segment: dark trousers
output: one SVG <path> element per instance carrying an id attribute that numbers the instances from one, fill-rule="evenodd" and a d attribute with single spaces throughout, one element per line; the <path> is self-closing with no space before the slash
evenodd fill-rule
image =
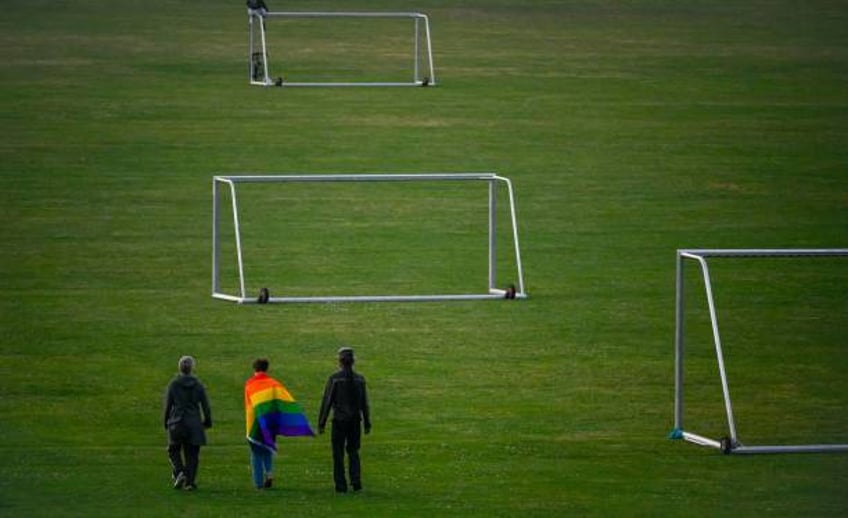
<path id="1" fill-rule="evenodd" d="M 171 443 L 168 448 L 168 454 L 173 469 L 172 474 L 175 479 L 180 472 L 184 473 L 186 478 L 186 485 L 195 485 L 195 481 L 199 463 L 199 456 L 200 446 L 187 443 Z"/>
<path id="2" fill-rule="evenodd" d="M 348 467 L 349 471 L 350 484 L 355 491 L 361 489 L 361 473 L 359 452 L 361 436 L 361 427 L 359 421 L 334 421 L 332 423 L 332 433 L 331 438 L 334 469 L 334 480 L 336 490 L 342 492 L 347 490 L 347 481 L 345 475 L 344 457 L 346 452 L 349 459 Z"/>

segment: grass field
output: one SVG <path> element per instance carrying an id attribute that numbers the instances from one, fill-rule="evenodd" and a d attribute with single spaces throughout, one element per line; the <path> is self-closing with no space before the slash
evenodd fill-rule
<path id="1" fill-rule="evenodd" d="M 270 6 L 296 10 L 419 10 L 430 15 L 439 84 L 436 88 L 267 89 L 247 86 L 246 18 L 242 1 L 0 1 L 0 176 L 0 516 L 231 516 L 247 514 L 418 516 L 716 515 L 843 516 L 848 512 L 848 454 L 731 456 L 666 438 L 673 426 L 674 257 L 677 248 L 832 248 L 848 246 L 848 2 L 828 0 L 724 2 L 629 1 L 375 0 L 360 5 L 334 0 Z M 239 306 L 210 298 L 211 179 L 214 174 L 413 172 L 496 171 L 515 182 L 528 294 L 527 301 Z M 814 262 L 727 261 L 716 265 L 715 280 L 732 388 L 738 396 L 740 437 L 743 441 L 846 442 L 848 427 L 848 267 L 843 260 Z M 374 428 L 362 448 L 365 492 L 340 498 L 333 494 L 328 438 L 283 440 L 276 464 L 278 488 L 258 495 L 251 487 L 243 431 L 242 389 L 253 359 L 263 354 L 315 421 L 322 388 L 341 342 L 354 346 L 371 392 Z M 282 284 L 305 287 L 326 279 L 328 288 L 428 287 L 477 272 L 479 257 L 461 253 L 479 227 L 456 221 L 480 191 L 411 217 L 427 223 L 424 242 L 418 226 L 383 225 L 373 235 L 386 252 L 368 251 L 368 235 L 331 253 L 346 258 L 317 279 L 305 265 L 326 265 L 330 243 L 298 242 L 298 264 L 280 274 Z M 171 490 L 160 414 L 162 394 L 181 354 L 193 354 L 211 397 L 215 423 L 201 457 L 199 491 L 191 494 Z M 694 431 L 718 437 L 726 430 L 701 289 L 692 288 L 689 301 L 688 419 Z M 334 42 L 356 34 L 318 25 L 299 55 L 333 56 Z M 255 220 L 277 231 L 289 207 L 311 218 L 305 197 L 276 205 Z M 397 266 L 404 241 L 434 276 L 405 279 Z M 349 198 L 326 191 L 322 215 L 299 230 L 307 238 L 334 209 L 352 210 Z M 459 249 L 436 255 L 459 235 Z M 250 245 L 270 251 L 274 241 Z"/>

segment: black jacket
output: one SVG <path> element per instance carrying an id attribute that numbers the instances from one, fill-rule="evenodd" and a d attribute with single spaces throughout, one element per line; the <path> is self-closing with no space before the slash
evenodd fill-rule
<path id="1" fill-rule="evenodd" d="M 169 432 L 172 442 L 185 442 L 197 445 L 206 445 L 206 438 L 204 429 L 212 426 L 211 408 L 203 384 L 194 376 L 181 374 L 171 381 L 166 392 L 164 408 L 164 426 Z"/>
<path id="2" fill-rule="evenodd" d="M 320 429 L 324 428 L 331 409 L 333 413 L 333 421 L 346 422 L 354 421 L 356 422 L 363 421 L 366 432 L 370 431 L 371 425 L 369 404 L 367 394 L 365 378 L 351 369 L 342 369 L 330 376 L 326 384 L 319 415 L 318 424 Z"/>

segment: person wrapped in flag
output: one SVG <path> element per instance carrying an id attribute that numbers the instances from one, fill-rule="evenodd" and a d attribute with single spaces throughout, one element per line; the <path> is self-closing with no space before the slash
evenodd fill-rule
<path id="1" fill-rule="evenodd" d="M 258 490 L 273 487 L 273 455 L 277 452 L 276 436 L 315 436 L 300 406 L 282 383 L 268 375 L 269 361 L 263 357 L 253 361 L 254 375 L 245 382 L 246 437 L 250 448 L 251 465 L 254 485 Z"/>

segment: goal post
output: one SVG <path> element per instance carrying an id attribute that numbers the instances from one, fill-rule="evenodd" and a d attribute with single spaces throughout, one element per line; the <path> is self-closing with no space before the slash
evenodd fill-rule
<path id="1" fill-rule="evenodd" d="M 848 249 L 681 249 L 677 251 L 676 272 L 675 349 L 675 373 L 674 428 L 670 435 L 671 439 L 682 439 L 695 444 L 718 449 L 725 453 L 752 454 L 757 453 L 788 453 L 848 451 L 848 444 L 841 443 L 835 444 L 759 445 L 742 444 L 738 436 L 728 379 L 711 277 L 708 262 L 708 258 L 786 258 L 843 257 L 848 256 Z M 684 270 L 687 262 L 695 262 L 699 267 L 703 280 L 717 365 L 721 386 L 728 433 L 725 437 L 713 439 L 686 429 L 684 421 L 684 374 L 685 336 L 684 323 L 685 279 Z"/>
<path id="2" fill-rule="evenodd" d="M 248 9 L 248 57 L 249 81 L 251 85 L 296 87 L 313 86 L 339 87 L 360 86 L 436 86 L 429 18 L 427 15 L 417 12 L 309 12 L 263 11 Z M 275 79 L 269 68 L 269 39 L 266 21 L 271 24 L 273 19 L 319 19 L 323 20 L 340 19 L 385 19 L 408 20 L 412 21 L 411 47 L 408 52 L 411 58 L 410 72 L 412 77 L 407 81 L 343 81 L 287 81 L 282 75 Z"/>
<path id="3" fill-rule="evenodd" d="M 494 173 L 430 173 L 426 174 L 323 174 L 253 175 L 213 176 L 212 283 L 212 298 L 243 304 L 260 303 L 346 302 L 477 300 L 520 299 L 527 298 L 521 260 L 514 189 L 510 180 Z M 242 242 L 239 199 L 237 185 L 248 183 L 327 183 L 415 182 L 475 182 L 488 184 L 488 251 L 488 276 L 486 290 L 473 293 L 460 293 L 409 295 L 386 294 L 382 295 L 278 296 L 266 292 L 265 298 L 249 295 L 246 281 L 244 248 Z M 509 207 L 510 236 L 515 270 L 515 283 L 505 287 L 498 287 L 497 204 L 499 188 L 505 189 Z M 228 193 L 232 218 L 232 228 L 238 286 L 235 293 L 222 289 L 221 277 L 222 235 L 221 225 L 227 204 L 223 193 Z"/>

